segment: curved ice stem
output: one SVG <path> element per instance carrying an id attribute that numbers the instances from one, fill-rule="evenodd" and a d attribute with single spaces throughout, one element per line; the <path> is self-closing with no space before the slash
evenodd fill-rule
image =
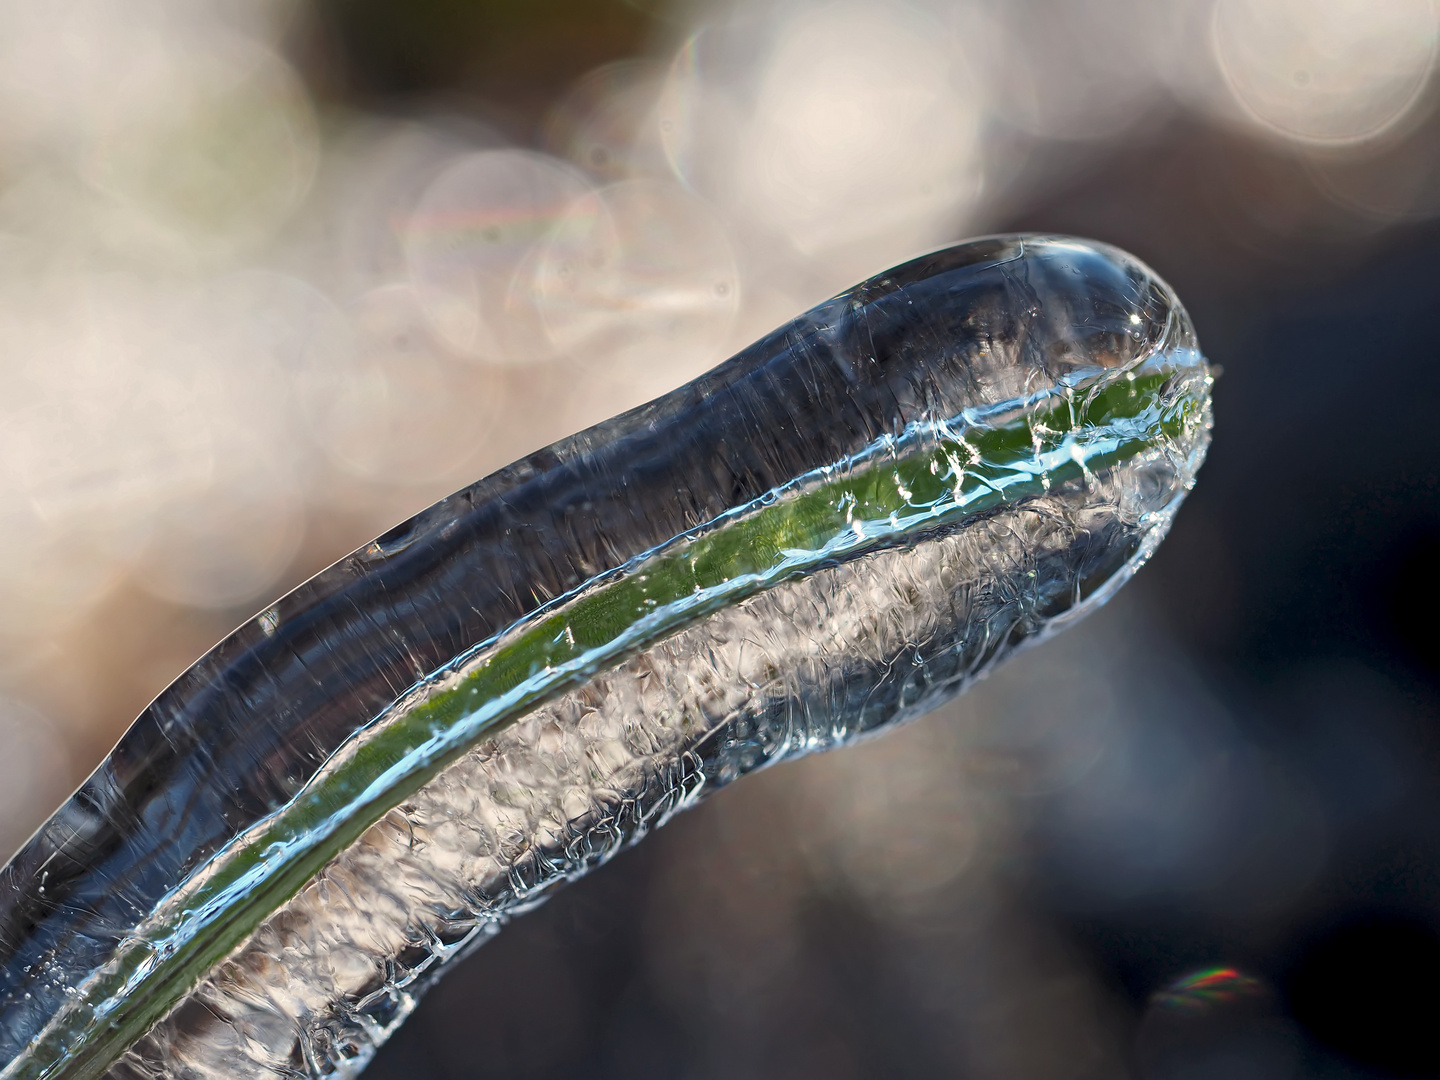
<path id="1" fill-rule="evenodd" d="M 584 872 L 704 792 L 786 756 L 836 744 L 938 705 L 1008 652 L 1104 598 L 1154 550 L 1201 462 L 1209 438 L 1209 376 L 1182 307 L 1165 285 L 1122 252 L 1075 240 L 1015 237 L 974 242 L 898 267 L 801 316 L 686 388 L 528 458 L 448 499 L 312 580 L 214 649 L 153 704 L 81 790 L 6 868 L 0 905 L 0 1042 L 7 1078 L 126 1076 L 317 1076 L 356 1071 L 411 1009 L 426 977 L 551 885 Z"/>

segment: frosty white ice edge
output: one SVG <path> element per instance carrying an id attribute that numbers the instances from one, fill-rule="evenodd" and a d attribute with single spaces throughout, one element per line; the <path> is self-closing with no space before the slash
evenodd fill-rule
<path id="1" fill-rule="evenodd" d="M 551 884 L 577 876 L 706 791 L 783 757 L 836 744 L 941 703 L 1014 647 L 1113 591 L 1156 546 L 1202 459 L 1209 436 L 1209 375 L 1179 300 L 1144 267 L 1114 248 L 1064 238 L 1014 237 L 979 240 L 902 265 L 801 316 L 683 389 L 547 449 L 456 494 L 316 577 L 208 653 L 146 710 L 95 774 L 8 865 L 0 882 L 0 1047 L 7 1077 L 282 1077 L 356 1072 L 412 1007 L 424 977 Z"/>

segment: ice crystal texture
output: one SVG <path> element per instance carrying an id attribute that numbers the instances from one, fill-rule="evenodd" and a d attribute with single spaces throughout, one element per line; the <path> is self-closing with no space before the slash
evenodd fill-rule
<path id="1" fill-rule="evenodd" d="M 906 264 L 802 315 L 687 387 L 545 450 L 460 492 L 321 574 L 223 642 L 155 701 L 92 777 L 5 869 L 0 891 L 0 1048 L 7 1077 L 317 1077 L 358 1072 L 447 959 L 484 939 L 556 883 L 577 877 L 699 797 L 765 764 L 851 740 L 935 707 L 1019 645 L 1075 617 L 1119 586 L 1158 544 L 1203 457 L 1209 434 L 1209 377 L 1184 311 L 1168 287 L 1123 252 L 1068 238 L 1008 237 L 965 244 Z"/>

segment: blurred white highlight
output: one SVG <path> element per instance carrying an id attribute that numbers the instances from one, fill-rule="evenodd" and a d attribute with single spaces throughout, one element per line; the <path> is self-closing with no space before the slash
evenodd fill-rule
<path id="1" fill-rule="evenodd" d="M 534 255 L 554 227 L 590 189 L 582 176 L 555 159 L 526 150 L 486 150 L 457 160 L 430 185 L 409 219 L 405 247 L 411 282 L 437 336 L 460 353 L 485 359 L 523 363 L 545 358 L 549 353 L 534 309 L 531 282 Z"/>
<path id="2" fill-rule="evenodd" d="M 700 374 L 717 360 L 736 310 L 740 289 L 735 259 L 724 224 L 704 202 L 670 181 L 630 180 L 607 187 L 571 206 L 540 254 L 536 278 L 537 298 L 547 333 L 558 352 L 592 365 L 609 382 L 622 382 L 619 398 L 653 396 Z"/>
<path id="3" fill-rule="evenodd" d="M 678 174 L 733 215 L 787 239 L 803 257 L 847 255 L 846 268 L 866 260 L 890 261 L 930 242 L 963 215 L 980 190 L 977 152 L 983 112 L 960 45 L 937 20 L 908 5 L 840 5 L 785 7 L 767 15 L 711 26 L 691 38 L 676 59 L 658 111 L 665 147 Z"/>
<path id="4" fill-rule="evenodd" d="M 670 174 L 656 113 L 667 73 L 664 66 L 652 60 L 625 60 L 606 64 L 583 77 L 550 111 L 544 126 L 545 141 L 553 150 L 600 180 L 611 182 L 637 176 Z"/>
<path id="5" fill-rule="evenodd" d="M 1342 143 L 1371 138 L 1400 120 L 1417 101 L 1436 64 L 1437 10 L 1432 0 L 1216 0 L 1212 21 L 1212 48 L 1235 100 L 1257 123 L 1285 137 L 1305 142 Z"/>
<path id="6" fill-rule="evenodd" d="M 1156 71 L 1165 65 L 1159 54 L 1171 39 L 1157 23 L 1173 20 L 1187 0 L 1159 6 L 1142 0 L 1014 0 L 1008 3 L 947 4 L 956 35 L 967 44 L 987 92 L 985 102 L 995 117 L 1031 136 L 1073 142 L 1115 138 L 1167 103 L 1156 91 Z"/>
<path id="7" fill-rule="evenodd" d="M 487 402 L 464 392 L 464 376 L 430 347 L 421 306 L 413 290 L 402 283 L 371 290 L 353 302 L 349 312 L 356 338 L 354 362 L 346 372 L 343 383 L 315 394 L 307 404 L 324 452 L 336 466 L 362 479 L 399 484 L 429 481 L 446 475 L 474 451 Z"/>
<path id="8" fill-rule="evenodd" d="M 86 150 L 82 174 L 133 216 L 132 244 L 178 245 L 203 258 L 248 249 L 267 239 L 298 206 L 313 180 L 319 152 L 317 127 L 303 88 L 289 66 L 271 51 L 248 39 L 217 33 L 165 44 L 171 47 L 138 48 L 127 72 L 105 96 Z"/>

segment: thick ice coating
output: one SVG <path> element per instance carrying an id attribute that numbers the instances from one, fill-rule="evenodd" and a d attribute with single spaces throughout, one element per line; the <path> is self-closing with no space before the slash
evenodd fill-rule
<path id="1" fill-rule="evenodd" d="M 447 958 L 484 939 L 550 885 L 578 876 L 707 792 L 782 758 L 837 745 L 947 701 L 1004 655 L 1106 597 L 1155 549 L 1200 465 L 1210 436 L 1209 375 L 1180 302 L 1153 273 L 1115 248 L 1066 238 L 1010 237 L 975 241 L 907 263 L 805 313 L 681 390 L 541 451 L 459 492 L 328 569 L 222 642 L 154 701 L 91 778 L 6 867 L 0 880 L 0 1056 L 4 1077 L 324 1077 L 358 1072 Z"/>

